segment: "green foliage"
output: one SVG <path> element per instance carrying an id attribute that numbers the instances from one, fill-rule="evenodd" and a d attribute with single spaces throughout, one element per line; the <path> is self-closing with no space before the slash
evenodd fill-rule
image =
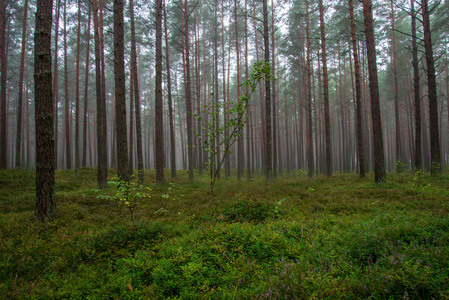
<path id="1" fill-rule="evenodd" d="M 94 189 L 91 191 L 98 194 L 97 198 L 106 200 L 115 201 L 118 206 L 124 206 L 129 210 L 132 223 L 136 228 L 136 223 L 134 217 L 134 210 L 140 205 L 142 200 L 149 200 L 150 196 L 151 188 L 145 187 L 136 180 L 135 180 L 135 175 L 132 175 L 129 181 L 122 180 L 118 177 L 113 177 L 109 179 L 108 184 L 116 189 L 115 194 L 111 195 L 102 190 Z"/>
<path id="2" fill-rule="evenodd" d="M 5 299 L 227 299 L 319 298 L 336 299 L 446 299 L 449 295 L 449 219 L 448 215 L 449 179 L 447 172 L 436 178 L 425 173 L 409 174 L 389 174 L 389 184 L 373 185 L 372 177 L 362 180 L 354 174 L 343 174 L 330 177 L 320 176 L 310 179 L 306 176 L 280 176 L 275 184 L 266 184 L 261 173 L 249 182 L 238 182 L 233 179 L 219 180 L 215 205 L 209 205 L 208 191 L 199 180 L 189 183 L 186 173 L 173 180 L 173 184 L 155 185 L 149 193 L 152 199 L 134 211 L 137 219 L 149 219 L 130 228 L 126 203 L 110 198 L 99 197 L 90 191 L 96 186 L 95 169 L 80 169 L 79 177 L 68 171 L 56 171 L 58 214 L 53 222 L 43 223 L 35 221 L 33 178 L 24 178 L 23 170 L 0 171 L 0 288 Z M 111 184 L 104 193 L 112 197 L 116 196 L 118 185 Z M 154 171 L 146 171 L 145 178 L 154 178 Z"/>
<path id="3" fill-rule="evenodd" d="M 201 128 L 201 132 L 197 132 L 196 135 L 200 141 L 200 147 L 208 153 L 208 160 L 205 164 L 209 168 L 211 197 L 213 200 L 214 192 L 214 187 L 217 179 L 218 173 L 224 161 L 226 155 L 231 153 L 230 149 L 240 135 L 239 130 L 245 126 L 247 119 L 246 108 L 252 94 L 256 89 L 259 82 L 263 79 L 270 80 L 274 79 L 269 62 L 264 60 L 254 63 L 254 71 L 250 74 L 250 78 L 240 85 L 246 90 L 250 90 L 249 94 L 246 93 L 240 96 L 237 101 L 230 101 L 227 103 L 220 101 L 215 102 L 212 98 L 202 109 L 202 114 L 194 114 L 199 121 L 204 121 L 204 116 L 207 116 Z M 218 126 L 221 112 L 229 118 L 223 120 Z"/>

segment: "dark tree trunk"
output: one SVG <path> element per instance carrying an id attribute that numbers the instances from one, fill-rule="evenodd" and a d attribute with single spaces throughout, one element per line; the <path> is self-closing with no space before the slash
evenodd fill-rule
<path id="1" fill-rule="evenodd" d="M 97 0 L 93 0 L 94 26 L 95 52 L 96 74 L 96 85 L 97 119 L 97 162 L 98 166 L 97 171 L 97 176 L 98 186 L 100 189 L 104 189 L 106 185 L 108 172 L 107 167 L 107 148 L 106 141 L 107 143 L 106 113 L 106 105 L 102 87 L 101 53 L 101 44 L 99 22 L 98 14 L 99 10 Z"/>
<path id="2" fill-rule="evenodd" d="M 278 159 L 277 138 L 277 106 L 276 101 L 277 97 L 276 90 L 276 82 L 274 79 L 271 81 L 272 87 L 272 136 L 273 154 L 272 152 L 273 158 L 273 178 L 277 178 Z M 272 56 L 272 75 L 276 74 L 275 71 L 275 51 L 274 28 L 274 5 L 273 0 L 271 0 L 271 14 L 272 12 L 271 18 L 272 32 L 271 36 Z"/>
<path id="3" fill-rule="evenodd" d="M 135 110 L 136 132 L 136 142 L 138 174 L 139 182 L 144 184 L 144 169 L 143 158 L 142 139 L 141 116 L 141 103 L 140 96 L 138 75 L 137 68 L 137 58 L 136 43 L 135 32 L 134 9 L 134 1 L 130 0 L 131 27 L 131 43 L 132 61 L 131 61 L 133 73 L 133 80 L 134 98 Z"/>
<path id="4" fill-rule="evenodd" d="M 430 143 L 431 161 L 431 174 L 433 175 L 440 174 L 442 169 L 441 164 L 440 148 L 439 137 L 437 97 L 436 80 L 433 52 L 431 39 L 430 20 L 427 0 L 422 0 L 422 6 L 424 41 L 427 70 L 428 88 L 429 110 Z"/>
<path id="5" fill-rule="evenodd" d="M 194 177 L 193 168 L 193 141 L 192 118 L 192 100 L 191 89 L 190 66 L 190 60 L 189 29 L 189 25 L 188 18 L 189 20 L 188 4 L 188 0 L 183 0 L 185 1 L 184 12 L 184 33 L 185 45 L 184 43 L 185 51 L 185 89 L 185 94 L 186 92 L 185 101 L 186 116 L 187 128 L 187 140 L 188 164 L 189 180 L 193 181 Z"/>
<path id="6" fill-rule="evenodd" d="M 323 0 L 320 0 L 320 23 L 321 39 L 321 43 L 323 70 L 323 99 L 324 105 L 325 137 L 326 173 L 327 177 L 332 175 L 332 157 L 331 146 L 330 127 L 329 104 L 329 98 L 328 75 L 327 67 L 326 44 L 324 22 L 324 15 Z M 350 5 L 352 4 L 352 0 L 350 0 Z"/>
<path id="7" fill-rule="evenodd" d="M 20 63 L 19 84 L 19 90 L 17 110 L 17 127 L 16 144 L 16 148 L 15 167 L 19 168 L 23 163 L 20 158 L 21 158 L 21 147 L 24 151 L 24 147 L 22 144 L 22 127 L 23 123 L 22 119 L 23 113 L 23 93 L 24 71 L 25 59 L 26 47 L 27 25 L 28 0 L 25 0 L 24 5 L 24 13 L 22 29 L 22 38 L 21 59 Z"/>
<path id="8" fill-rule="evenodd" d="M 83 135 L 82 158 L 82 166 L 87 166 L 87 157 L 86 153 L 87 147 L 87 140 L 88 118 L 88 94 L 89 80 L 88 82 L 89 76 L 89 68 L 90 48 L 90 44 L 91 10 L 91 6 L 89 5 L 88 14 L 88 21 L 86 34 L 87 36 L 86 54 L 85 75 L 84 98 L 84 113 L 83 120 L 84 118 L 83 125 Z"/>
<path id="9" fill-rule="evenodd" d="M 0 144 L 0 169 L 7 169 L 7 150 L 8 146 L 7 139 L 7 99 L 6 95 L 7 75 L 7 63 L 6 40 L 6 22 L 7 18 L 6 11 L 6 1 L 2 1 L 0 4 L 0 55 L 1 65 L 0 88 L 0 122 L 1 120 L 0 129 L 0 140 L 2 141 Z"/>
<path id="10" fill-rule="evenodd" d="M 418 52 L 416 32 L 416 15 L 417 13 L 414 8 L 414 4 L 415 0 L 410 0 L 411 6 L 411 14 L 412 46 L 412 54 L 413 58 L 412 62 L 413 66 L 413 84 L 414 98 L 415 120 L 415 146 L 414 168 L 418 170 L 422 169 L 422 145 L 421 133 L 422 129 L 421 122 L 421 108 L 420 85 L 420 74 L 418 56 Z"/>
<path id="11" fill-rule="evenodd" d="M 265 81 L 265 175 L 267 181 L 273 181 L 272 162 L 272 137 L 271 114 L 271 104 L 270 77 L 266 76 Z M 269 38 L 268 21 L 268 17 L 267 0 L 263 0 L 263 21 L 264 33 L 263 37 L 264 41 L 264 54 L 265 64 L 270 62 Z"/>
<path id="12" fill-rule="evenodd" d="M 162 83 L 162 58 L 163 60 L 162 51 L 162 0 L 156 0 L 155 6 L 156 8 L 156 67 L 155 90 L 155 121 L 156 137 L 155 141 L 156 145 L 156 182 L 161 185 L 164 181 L 164 146 L 163 123 Z"/>
<path id="13" fill-rule="evenodd" d="M 237 96 L 239 104 L 241 103 L 240 96 L 241 96 L 240 77 L 240 55 L 239 38 L 237 6 L 238 0 L 234 0 L 234 14 L 235 24 L 236 46 L 236 59 L 237 67 L 236 65 L 237 71 Z M 237 153 L 237 175 L 239 181 L 243 175 L 244 157 L 244 147 L 243 132 L 243 128 L 239 126 L 238 130 Z M 241 117 L 239 114 L 238 118 L 241 119 Z"/>
<path id="14" fill-rule="evenodd" d="M 356 120 L 357 142 L 357 153 L 359 169 L 359 174 L 360 178 L 365 178 L 365 168 L 364 149 L 363 140 L 362 117 L 362 106 L 361 102 L 362 96 L 361 83 L 359 62 L 357 49 L 356 34 L 355 20 L 354 19 L 353 4 L 352 0 L 349 0 L 349 8 L 351 23 L 351 29 L 352 43 L 354 62 L 354 66 L 356 86 Z"/>
<path id="15" fill-rule="evenodd" d="M 123 16 L 124 9 L 123 0 L 114 0 L 114 66 L 115 88 L 115 119 L 117 155 L 118 175 L 121 180 L 125 181 L 129 181 L 128 154 L 128 150 L 126 120 L 126 99 L 125 80 L 124 57 L 124 14 Z"/>
<path id="16" fill-rule="evenodd" d="M 166 57 L 167 79 L 168 101 L 169 119 L 170 141 L 170 145 L 171 177 L 176 179 L 176 149 L 175 138 L 174 121 L 173 106 L 172 101 L 171 86 L 170 63 L 169 56 L 168 37 L 167 22 L 167 18 L 165 6 L 165 1 L 163 5 L 164 15 L 164 23 L 165 39 Z"/>
<path id="17" fill-rule="evenodd" d="M 35 99 L 36 103 L 35 110 L 36 132 L 36 208 L 35 213 L 38 220 L 43 221 L 50 220 L 54 218 L 56 211 L 56 204 L 54 194 L 55 175 L 54 154 L 54 139 L 53 116 L 51 62 L 51 38 L 52 16 L 53 0 L 37 0 L 37 9 L 34 41 L 35 45 L 35 71 L 34 75 L 35 87 Z"/>
<path id="18" fill-rule="evenodd" d="M 386 182 L 385 164 L 383 140 L 380 107 L 378 83 L 376 55 L 375 44 L 374 25 L 372 7 L 372 0 L 363 0 L 364 19 L 367 50 L 368 65 L 371 102 L 371 110 L 373 129 L 373 140 L 374 162 L 375 183 L 380 184 Z"/>

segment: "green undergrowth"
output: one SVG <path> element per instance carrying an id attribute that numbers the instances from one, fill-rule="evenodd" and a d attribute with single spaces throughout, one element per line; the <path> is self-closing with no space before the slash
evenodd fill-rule
<path id="1" fill-rule="evenodd" d="M 134 224 L 128 209 L 107 197 L 99 197 L 96 187 L 96 169 L 82 168 L 77 178 L 72 171 L 56 171 L 56 185 L 57 219 L 48 223 L 37 222 L 34 217 L 34 172 L 22 170 L 0 170 L 0 298 L 11 299 L 299 299 L 307 298 L 386 299 L 449 299 L 449 173 L 433 178 L 426 174 L 388 174 L 388 183 L 381 185 L 372 184 L 373 178 L 359 179 L 356 174 L 337 174 L 331 177 L 317 176 L 311 179 L 302 174 L 281 175 L 274 183 L 267 184 L 260 173 L 251 180 L 237 181 L 233 178 L 223 178 L 216 183 L 214 199 L 211 203 L 208 177 L 197 174 L 194 182 L 189 182 L 187 171 L 178 171 L 178 179 L 168 179 L 164 185 L 155 185 L 154 171 L 145 171 L 146 187 L 150 188 L 149 197 L 141 199 L 134 211 Z M 113 196 L 117 190 L 109 185 L 102 195 Z M 115 176 L 115 170 L 110 170 L 110 176 Z"/>

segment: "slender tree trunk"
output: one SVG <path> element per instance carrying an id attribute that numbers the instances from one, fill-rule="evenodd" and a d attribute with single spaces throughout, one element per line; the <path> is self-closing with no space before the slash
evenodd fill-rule
<path id="1" fill-rule="evenodd" d="M 273 178 L 277 178 L 278 159 L 277 136 L 277 106 L 276 101 L 277 97 L 276 90 L 276 82 L 274 79 L 271 81 L 272 87 L 272 130 L 273 132 L 272 137 L 273 153 L 272 151 L 273 159 Z M 272 74 L 276 74 L 275 67 L 276 67 L 275 62 L 275 49 L 274 30 L 275 26 L 274 21 L 274 5 L 273 0 L 271 0 L 271 21 L 272 31 L 271 38 L 272 60 Z"/>
<path id="2" fill-rule="evenodd" d="M 144 183 L 144 169 L 143 158 L 142 139 L 141 116 L 141 104 L 139 87 L 139 83 L 137 63 L 137 55 L 136 42 L 135 31 L 134 8 L 134 1 L 130 0 L 130 6 L 131 28 L 131 61 L 133 76 L 133 89 L 135 110 L 136 134 L 137 161 L 138 173 L 138 178 L 140 183 Z"/>
<path id="3" fill-rule="evenodd" d="M 373 128 L 374 156 L 374 161 L 375 183 L 380 184 L 386 182 L 385 164 L 383 138 L 381 119 L 378 83 L 376 58 L 375 43 L 374 27 L 372 7 L 372 0 L 363 0 L 364 19 L 366 40 L 367 48 L 368 66 L 370 86 L 371 104 L 371 111 Z"/>
<path id="4" fill-rule="evenodd" d="M 306 66 L 307 72 L 307 92 L 306 90 L 307 98 L 307 120 L 306 124 L 307 136 L 307 149 L 308 171 L 308 175 L 311 179 L 314 173 L 314 168 L 313 145 L 313 141 L 312 118 L 312 106 L 311 83 L 311 54 L 310 35 L 309 14 L 308 1 L 306 0 L 306 15 L 307 21 L 306 19 L 307 25 L 306 31 L 307 41 L 307 68 Z"/>
<path id="5" fill-rule="evenodd" d="M 414 168 L 418 170 L 422 169 L 422 162 L 421 129 L 422 131 L 421 122 L 421 104 L 419 74 L 418 48 L 417 46 L 416 17 L 417 11 L 415 11 L 414 6 L 415 0 L 410 0 L 411 6 L 411 27 L 412 33 L 411 40 L 412 38 L 413 76 L 414 105 L 415 113 L 415 145 Z"/>
<path id="6" fill-rule="evenodd" d="M 80 136 L 79 131 L 80 127 L 79 123 L 80 113 L 80 93 L 79 88 L 80 82 L 79 73 L 80 51 L 81 17 L 81 0 L 78 0 L 78 21 L 77 44 L 76 65 L 76 69 L 75 78 L 76 82 L 75 93 L 75 172 L 77 176 L 79 175 L 80 159 L 79 148 Z"/>
<path id="7" fill-rule="evenodd" d="M 187 131 L 187 143 L 189 179 L 192 182 L 194 178 L 193 167 L 193 146 L 192 113 L 192 99 L 191 90 L 190 67 L 190 60 L 189 29 L 189 25 L 188 18 L 189 20 L 188 4 L 188 0 L 184 0 L 184 33 L 185 45 L 184 43 L 185 51 L 185 70 L 186 68 L 185 77 L 185 91 L 186 95 L 185 100 L 186 111 Z"/>
<path id="8" fill-rule="evenodd" d="M 271 106 L 271 98 L 270 83 L 271 79 L 266 75 L 265 82 L 265 145 L 265 175 L 267 181 L 273 181 L 272 160 L 272 141 Z M 264 54 L 265 64 L 270 62 L 269 38 L 268 21 L 268 17 L 267 0 L 263 0 L 263 20 L 264 34 L 263 38 L 264 40 Z"/>
<path id="9" fill-rule="evenodd" d="M 155 113 L 156 121 L 155 119 L 156 133 L 156 181 L 158 184 L 162 184 L 164 180 L 164 146 L 163 123 L 163 114 L 162 91 L 162 20 L 162 0 L 156 0 L 155 6 L 156 10 L 155 15 L 156 13 L 156 74 L 155 87 L 156 91 L 155 96 Z"/>
<path id="10" fill-rule="evenodd" d="M 20 157 L 21 159 L 21 147 L 24 151 L 22 141 L 23 105 L 23 92 L 24 70 L 25 59 L 26 45 L 27 21 L 28 4 L 28 0 L 24 0 L 24 12 L 22 30 L 22 38 L 21 59 L 20 63 L 19 84 L 19 91 L 17 109 L 17 125 L 16 144 L 16 148 L 15 167 L 17 168 L 21 167 L 22 163 Z"/>
<path id="11" fill-rule="evenodd" d="M 437 100 L 436 79 L 432 46 L 430 24 L 430 19 L 427 0 L 422 0 L 422 6 L 424 41 L 427 70 L 428 87 L 429 109 L 429 118 L 431 157 L 431 174 L 434 175 L 440 174 L 442 169 L 441 162 L 440 145 L 439 141 L 438 114 Z"/>
<path id="12" fill-rule="evenodd" d="M 87 145 L 88 113 L 88 94 L 89 80 L 88 82 L 89 76 L 89 69 L 90 47 L 90 39 L 91 17 L 91 6 L 89 5 L 88 12 L 88 21 L 86 34 L 87 36 L 86 54 L 85 73 L 84 100 L 83 133 L 82 159 L 82 165 L 84 168 L 87 164 L 87 157 L 86 153 L 87 149 Z"/>
<path id="13" fill-rule="evenodd" d="M 249 100 L 246 105 L 247 110 L 246 131 L 246 166 L 247 180 L 251 179 L 251 157 L 252 159 L 250 148 L 252 140 L 250 139 L 251 115 L 251 108 Z M 245 80 L 249 80 L 248 61 L 248 22 L 247 18 L 248 14 L 247 5 L 247 0 L 245 0 Z M 248 86 L 245 94 L 249 95 L 250 91 Z"/>
<path id="14" fill-rule="evenodd" d="M 56 204 L 54 194 L 55 175 L 54 154 L 54 142 L 53 137 L 54 133 L 53 122 L 52 91 L 51 60 L 51 38 L 52 16 L 53 0 L 37 0 L 37 6 L 36 21 L 34 41 L 35 47 L 35 59 L 34 63 L 35 67 L 34 79 L 35 83 L 35 99 L 36 103 L 35 110 L 36 132 L 36 208 L 35 213 L 38 220 L 43 221 L 50 220 L 54 218 L 56 211 Z"/>
<path id="15" fill-rule="evenodd" d="M 240 95 L 241 97 L 240 78 L 240 55 L 239 38 L 237 6 L 238 0 L 234 0 L 234 14 L 235 24 L 236 46 L 236 53 L 237 85 L 237 96 L 239 104 L 241 104 Z M 243 128 L 239 127 L 238 131 L 237 152 L 237 177 L 239 181 L 243 175 L 244 157 L 244 147 L 243 132 Z M 238 118 L 241 119 L 241 117 L 239 114 Z"/>
<path id="16" fill-rule="evenodd" d="M 170 145 L 171 177 L 176 179 L 176 147 L 175 140 L 174 121 L 174 117 L 172 100 L 171 87 L 171 78 L 170 69 L 169 50 L 168 35 L 167 24 L 167 17 L 165 5 L 165 1 L 163 5 L 164 20 L 165 42 L 166 54 L 165 52 L 167 75 L 167 83 L 168 101 L 169 119 L 170 141 Z"/>
<path id="17" fill-rule="evenodd" d="M 54 136 L 55 152 L 54 150 L 55 158 L 55 168 L 57 169 L 59 164 L 58 163 L 58 152 L 59 134 L 58 136 L 59 130 L 58 121 L 59 91 L 58 68 L 58 51 L 59 33 L 59 29 L 60 9 L 61 1 L 57 0 L 57 12 L 55 26 L 55 36 L 54 40 L 55 54 L 53 68 L 54 66 L 53 85 L 53 100 L 54 110 L 53 108 L 54 114 Z"/>
<path id="18" fill-rule="evenodd" d="M 134 81 L 133 66 L 132 62 L 129 66 L 130 70 L 129 83 L 130 88 L 129 89 L 129 116 L 130 114 L 129 120 L 128 133 L 129 137 L 128 142 L 128 149 L 129 169 L 130 175 L 133 175 L 134 165 L 134 117 L 135 113 L 134 96 Z M 132 50 L 130 56 L 130 61 L 134 60 Z M 131 7 L 131 0 L 130 5 Z"/>
<path id="19" fill-rule="evenodd" d="M 365 178 L 365 170 L 364 147 L 363 142 L 362 119 L 362 105 L 361 101 L 362 97 L 361 83 L 359 62 L 358 57 L 356 37 L 356 30 L 354 16 L 353 8 L 353 4 L 352 0 L 349 0 L 349 8 L 351 23 L 351 32 L 353 52 L 354 62 L 354 67 L 356 86 L 356 119 L 357 141 L 357 153 L 359 169 L 359 174 L 360 178 Z"/>
<path id="20" fill-rule="evenodd" d="M 103 94 L 102 81 L 101 58 L 101 50 L 100 52 L 101 44 L 99 22 L 98 14 L 99 10 L 97 0 L 93 0 L 94 29 L 95 49 L 96 77 L 96 89 L 97 111 L 97 161 L 98 166 L 97 171 L 98 188 L 103 189 L 106 187 L 108 170 L 107 169 L 107 162 L 108 162 L 106 145 L 107 139 L 106 114 L 106 106 L 105 99 Z"/>
<path id="21" fill-rule="evenodd" d="M 323 70 L 323 92 L 324 110 L 325 132 L 325 138 L 326 160 L 326 175 L 331 177 L 332 173 L 332 161 L 331 144 L 330 127 L 329 104 L 329 87 L 328 80 L 327 63 L 326 44 L 324 22 L 324 15 L 323 0 L 320 0 L 319 4 L 320 8 L 320 20 L 321 42 L 321 46 Z"/>
<path id="22" fill-rule="evenodd" d="M 64 85 L 65 97 L 64 95 L 65 101 L 65 130 L 66 164 L 67 169 L 72 169 L 72 152 L 70 128 L 70 110 L 69 93 L 69 89 L 68 85 L 69 81 L 68 72 L 68 65 L 67 42 L 67 0 L 65 0 L 64 5 L 64 10 L 63 14 L 64 22 Z"/>
<path id="23" fill-rule="evenodd" d="M 7 139 L 7 96 L 6 92 L 7 86 L 7 54 L 6 47 L 7 49 L 6 40 L 6 23 L 8 17 L 6 13 L 6 1 L 2 1 L 0 4 L 0 57 L 1 61 L 0 92 L 0 140 L 2 141 L 0 144 L 0 169 L 7 169 L 7 150 L 8 146 Z"/>

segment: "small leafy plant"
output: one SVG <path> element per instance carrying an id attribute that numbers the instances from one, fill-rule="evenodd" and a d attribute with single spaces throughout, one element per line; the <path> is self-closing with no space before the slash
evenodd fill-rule
<path id="1" fill-rule="evenodd" d="M 118 188 L 114 195 L 107 195 L 104 191 L 100 190 L 92 190 L 100 195 L 97 196 L 98 199 L 104 199 L 114 201 L 116 202 L 117 206 L 122 206 L 127 207 L 130 213 L 130 217 L 134 227 L 136 228 L 134 213 L 135 209 L 139 206 L 142 199 L 146 199 L 147 201 L 151 197 L 149 193 L 151 189 L 142 185 L 136 180 L 134 180 L 135 175 L 132 175 L 129 182 L 116 177 L 109 178 L 108 185 Z"/>

